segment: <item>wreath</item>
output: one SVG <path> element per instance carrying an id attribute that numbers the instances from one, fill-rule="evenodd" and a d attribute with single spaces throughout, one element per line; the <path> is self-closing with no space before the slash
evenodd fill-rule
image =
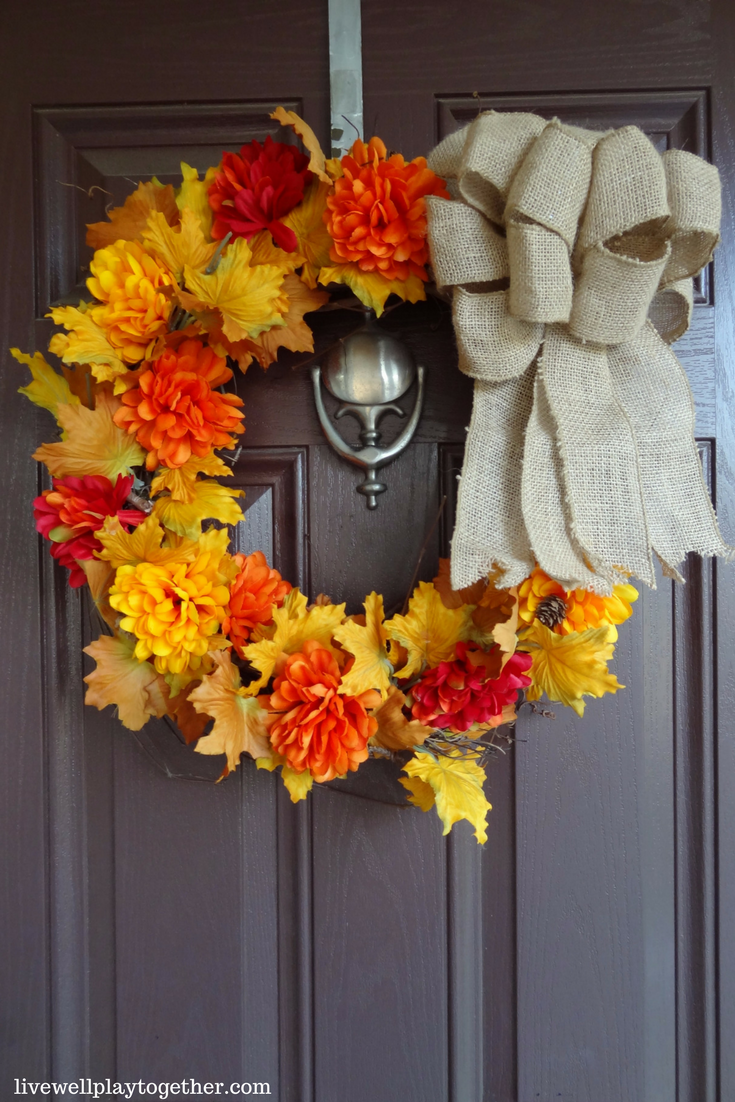
<path id="1" fill-rule="evenodd" d="M 283 349 L 313 352 L 313 336 L 304 316 L 325 306 L 339 283 L 380 316 L 391 294 L 411 303 L 425 298 L 428 275 L 426 196 L 449 199 L 444 181 L 420 157 L 408 163 L 376 138 L 357 142 L 342 159 L 326 160 L 311 129 L 297 116 L 279 107 L 272 117 L 294 129 L 306 150 L 270 139 L 249 142 L 203 176 L 184 163 L 180 187 L 145 181 L 105 221 L 88 226 L 87 241 L 94 251 L 86 302 L 51 307 L 50 316 L 60 328 L 49 344 L 60 371 L 39 354 L 12 353 L 33 375 L 21 393 L 55 416 L 61 436 L 33 453 L 51 475 L 51 486 L 33 501 L 36 526 L 74 588 L 87 585 L 103 631 L 85 650 L 97 665 L 86 677 L 86 703 L 101 709 L 113 704 L 122 723 L 135 732 L 151 717 L 170 717 L 197 753 L 224 756 L 223 778 L 248 754 L 261 769 L 278 769 L 294 803 L 313 787 L 347 775 L 373 755 L 399 758 L 409 801 L 425 811 L 435 806 L 447 833 L 458 819 L 470 820 L 479 843 L 486 841 L 485 761 L 506 726 L 514 723 L 520 702 L 549 697 L 583 714 L 586 696 L 600 697 L 622 687 L 609 669 L 618 625 L 629 617 L 638 591 L 624 581 L 605 594 L 565 587 L 536 566 L 520 585 L 501 589 L 492 571 L 467 588 L 453 589 L 447 560 L 432 582 L 420 581 L 402 612 L 386 619 L 381 595 L 371 591 L 359 616 L 320 594 L 313 603 L 268 563 L 262 552 L 231 554 L 228 528 L 244 519 L 236 491 L 219 480 L 233 473 L 222 457 L 244 431 L 242 401 L 231 386 L 235 363 L 243 371 L 255 360 L 266 369 Z"/>

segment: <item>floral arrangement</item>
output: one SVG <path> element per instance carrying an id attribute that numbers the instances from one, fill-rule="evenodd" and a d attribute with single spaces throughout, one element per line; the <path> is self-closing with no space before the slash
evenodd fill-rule
<path id="1" fill-rule="evenodd" d="M 61 435 L 33 454 L 48 470 L 52 486 L 33 501 L 36 526 L 75 588 L 87 584 L 104 632 L 85 649 L 97 666 L 86 678 L 86 702 L 101 709 L 113 704 L 123 725 L 138 731 L 150 717 L 169 716 L 198 753 L 224 756 L 223 778 L 248 754 L 260 768 L 279 770 L 294 802 L 304 798 L 311 788 L 353 772 L 371 755 L 398 758 L 409 800 L 425 811 L 435 806 L 446 831 L 461 817 L 472 822 L 479 842 L 486 841 L 485 758 L 501 725 L 513 723 L 521 694 L 530 702 L 545 695 L 584 713 L 584 696 L 600 697 L 621 687 L 608 669 L 618 625 L 628 618 L 637 593 L 631 585 L 617 585 L 611 598 L 565 589 L 538 569 L 517 589 L 497 589 L 490 576 L 459 592 L 452 590 L 446 560 L 433 582 L 420 582 L 403 611 L 386 619 L 381 595 L 369 593 L 358 616 L 321 594 L 313 604 L 268 564 L 262 553 L 231 554 L 228 528 L 244 519 L 236 491 L 219 481 L 233 472 L 218 452 L 234 448 L 244 429 L 243 403 L 232 387 L 232 365 L 272 364 L 281 349 L 313 351 L 313 335 L 303 317 L 328 302 L 328 285 L 342 283 L 379 314 L 391 293 L 411 302 L 424 298 L 427 273 L 425 196 L 445 196 L 444 182 L 419 157 L 408 164 L 376 138 L 356 144 L 341 160 L 326 161 L 310 128 L 280 107 L 274 117 L 295 130 L 308 152 L 268 139 L 228 152 L 203 177 L 184 163 L 180 188 L 145 182 L 104 222 L 90 225 L 90 301 L 50 308 L 57 331 L 48 348 L 61 361 L 59 372 L 41 356 L 12 351 L 33 377 L 20 392 L 55 416 Z"/>

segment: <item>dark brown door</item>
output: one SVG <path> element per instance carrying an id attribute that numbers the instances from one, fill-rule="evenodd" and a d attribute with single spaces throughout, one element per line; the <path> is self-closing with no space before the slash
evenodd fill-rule
<path id="1" fill-rule="evenodd" d="M 735 675 L 735 567 L 690 561 L 687 588 L 643 593 L 632 622 L 621 629 L 615 668 L 626 692 L 589 706 L 584 723 L 558 709 L 554 723 L 523 713 L 515 749 L 490 768 L 491 830 L 482 851 L 462 822 L 443 840 L 436 817 L 394 805 L 391 779 L 378 764 L 354 794 L 327 788 L 293 808 L 274 777 L 244 766 L 216 788 L 218 765 L 190 753 L 164 724 L 150 724 L 138 738 L 81 703 L 86 610 L 38 547 L 29 513 L 39 476 L 29 456 L 48 424 L 15 394 L 19 372 L 6 360 L 2 411 L 6 470 L 3 519 L 2 971 L 0 975 L 0 1097 L 12 1097 L 13 1079 L 266 1082 L 283 1102 L 727 1102 L 735 1097 L 735 860 Z M 203 169 L 227 149 L 273 129 L 267 113 L 279 102 L 307 117 L 327 145 L 328 87 L 327 2 L 85 5 L 34 0 L 3 13 L 1 229 L 6 276 L 0 292 L 3 345 L 46 347 L 45 304 L 73 292 L 87 263 L 82 226 L 101 217 L 108 191 L 118 202 L 139 178 L 173 178 L 181 158 Z M 676 348 L 694 387 L 701 450 L 725 535 L 735 543 L 735 65 L 735 14 L 728 0 L 707 4 L 580 0 L 408 5 L 362 0 L 365 127 L 413 157 L 485 108 L 532 111 L 599 128 L 636 122 L 663 148 L 677 145 L 715 160 L 725 184 L 722 246 L 699 286 L 693 327 Z M 414 445 L 385 473 L 389 488 L 372 514 L 354 489 L 359 478 L 326 447 L 314 412 L 309 374 L 285 362 L 242 379 L 248 427 L 236 477 L 249 493 L 241 546 L 263 548 L 293 581 L 357 605 L 373 587 L 401 603 L 426 542 L 418 576 L 430 578 L 448 537 L 472 389 L 456 367 L 451 325 L 437 306 L 395 310 L 386 321 L 430 371 L 427 405 Z M 350 319 L 320 319 L 321 342 Z M 449 502 L 432 532 L 443 495 Z"/>

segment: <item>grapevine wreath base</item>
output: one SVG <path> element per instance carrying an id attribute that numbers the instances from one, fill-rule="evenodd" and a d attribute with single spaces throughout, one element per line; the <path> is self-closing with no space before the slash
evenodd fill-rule
<path id="1" fill-rule="evenodd" d="M 432 582 L 420 581 L 401 612 L 386 618 L 382 596 L 371 591 L 358 615 L 321 594 L 311 601 L 257 553 L 231 554 L 229 528 L 244 518 L 222 451 L 233 448 L 244 429 L 243 403 L 233 387 L 233 368 L 272 364 L 280 351 L 313 352 L 313 336 L 304 316 L 325 306 L 340 283 L 379 315 L 391 294 L 410 303 L 425 299 L 428 260 L 426 198 L 450 199 L 443 180 L 420 157 L 408 163 L 378 140 L 358 141 L 342 160 L 326 160 L 312 132 L 298 117 L 279 108 L 274 117 L 295 130 L 305 149 L 267 139 L 228 153 L 202 177 L 185 163 L 179 188 L 148 180 L 87 234 L 93 253 L 86 301 L 49 310 L 58 330 L 48 346 L 58 365 L 12 350 L 33 376 L 21 392 L 56 418 L 58 436 L 34 452 L 50 476 L 34 505 L 35 524 L 73 587 L 88 586 L 102 632 L 85 650 L 97 665 L 86 677 L 86 702 L 101 709 L 113 704 L 123 725 L 139 731 L 150 717 L 169 716 L 196 753 L 223 756 L 223 778 L 248 754 L 261 769 L 279 771 L 293 801 L 303 800 L 312 788 L 355 772 L 371 756 L 397 756 L 410 802 L 425 811 L 435 807 L 447 833 L 458 819 L 469 819 L 479 843 L 488 837 L 484 762 L 504 726 L 514 722 L 520 700 L 537 701 L 544 695 L 583 714 L 586 696 L 601 697 L 622 687 L 609 669 L 619 625 L 629 617 L 637 592 L 624 576 L 601 592 L 566 587 L 532 565 L 521 584 L 501 588 L 492 569 L 466 588 L 452 589 L 448 560 Z"/>

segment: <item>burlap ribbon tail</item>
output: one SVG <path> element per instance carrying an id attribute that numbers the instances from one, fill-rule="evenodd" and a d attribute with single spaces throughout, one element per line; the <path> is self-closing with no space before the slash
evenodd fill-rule
<path id="1" fill-rule="evenodd" d="M 694 407 L 686 374 L 668 345 L 687 330 L 692 312 L 692 278 L 709 260 L 719 239 L 720 191 L 718 170 L 694 155 L 673 149 L 660 154 L 642 131 L 630 126 L 603 134 L 546 121 L 532 114 L 489 112 L 442 142 L 429 157 L 429 166 L 447 180 L 452 199 L 427 198 L 431 258 L 437 286 L 451 288 L 460 369 L 475 379 L 473 412 L 467 440 L 452 548 L 452 585 L 461 589 L 494 569 L 500 585 L 517 585 L 537 564 L 569 588 L 582 587 L 605 593 L 629 574 L 654 587 L 654 551 L 669 576 L 680 578 L 679 567 L 687 552 L 728 556 L 708 494 L 694 437 Z"/>

